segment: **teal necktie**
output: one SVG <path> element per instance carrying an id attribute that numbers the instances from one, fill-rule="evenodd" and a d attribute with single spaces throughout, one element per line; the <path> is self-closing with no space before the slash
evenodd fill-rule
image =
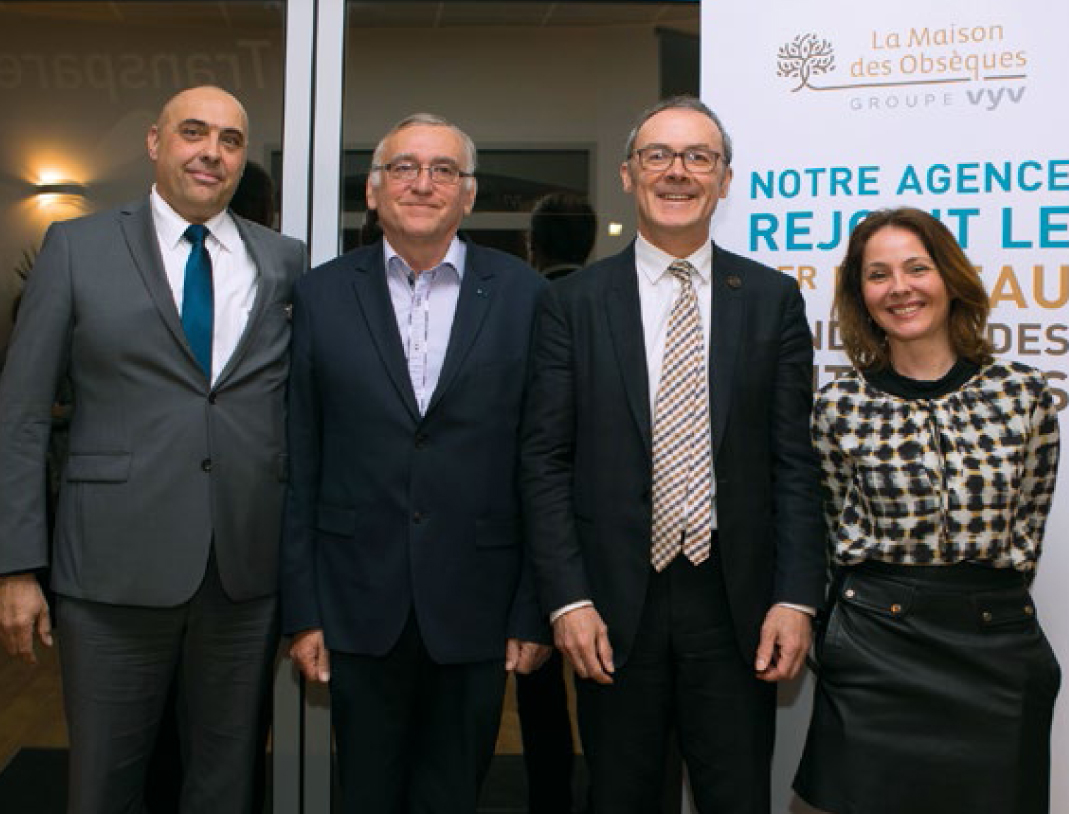
<path id="1" fill-rule="evenodd" d="M 205 242 L 209 232 L 205 225 L 193 224 L 186 229 L 184 236 L 192 245 L 185 269 L 184 289 L 181 318 L 186 337 L 197 361 L 207 378 L 211 381 L 213 321 L 213 293 L 211 260 Z"/>

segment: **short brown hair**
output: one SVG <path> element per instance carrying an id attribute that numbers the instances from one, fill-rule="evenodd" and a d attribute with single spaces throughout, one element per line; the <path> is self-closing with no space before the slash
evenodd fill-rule
<path id="1" fill-rule="evenodd" d="M 676 95 L 661 100 L 641 113 L 636 120 L 629 134 L 626 142 L 624 160 L 630 159 L 633 153 L 639 130 L 651 118 L 662 111 L 680 109 L 698 112 L 709 118 L 717 128 L 722 138 L 723 152 L 723 162 L 725 166 L 730 166 L 733 158 L 733 142 L 717 114 L 708 106 L 698 98 L 690 95 Z"/>
<path id="2" fill-rule="evenodd" d="M 886 227 L 894 227 L 910 231 L 919 238 L 936 267 L 947 289 L 949 300 L 948 331 L 952 348 L 957 356 L 979 364 L 990 362 L 993 357 L 993 349 L 985 331 L 991 302 L 975 269 L 948 228 L 929 213 L 909 206 L 872 212 L 859 223 L 852 233 L 837 277 L 832 314 L 838 321 L 846 352 L 854 366 L 860 369 L 883 369 L 891 364 L 885 332 L 871 317 L 865 305 L 862 292 L 864 251 L 873 234 Z"/>

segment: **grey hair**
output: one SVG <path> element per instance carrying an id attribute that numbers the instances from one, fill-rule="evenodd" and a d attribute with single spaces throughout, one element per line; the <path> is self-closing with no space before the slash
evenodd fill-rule
<path id="1" fill-rule="evenodd" d="M 628 160 L 632 154 L 639 130 L 646 122 L 655 115 L 666 110 L 679 109 L 696 111 L 704 115 L 714 123 L 722 136 L 723 150 L 723 158 L 725 166 L 730 166 L 733 155 L 732 140 L 717 114 L 697 97 L 686 95 L 677 95 L 662 100 L 642 112 L 639 116 L 630 132 L 626 143 L 624 161 Z"/>
<path id="2" fill-rule="evenodd" d="M 462 169 L 466 172 L 474 173 L 477 165 L 477 151 L 473 140 L 462 130 L 457 126 L 444 118 L 431 113 L 416 113 L 406 117 L 395 124 L 381 139 L 375 149 L 372 158 L 372 167 L 381 166 L 385 158 L 385 145 L 390 138 L 399 132 L 409 127 L 418 125 L 444 127 L 448 128 L 457 134 L 462 143 L 465 155 L 465 165 Z M 381 171 L 372 168 L 370 178 L 373 185 L 379 186 L 381 182 Z M 465 183 L 470 185 L 472 178 L 466 178 Z"/>

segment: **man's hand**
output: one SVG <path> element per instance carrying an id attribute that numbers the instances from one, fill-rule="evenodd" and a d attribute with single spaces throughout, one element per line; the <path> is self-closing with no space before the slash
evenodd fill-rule
<path id="1" fill-rule="evenodd" d="M 803 611 L 777 605 L 769 609 L 762 626 L 755 664 L 757 678 L 769 682 L 774 682 L 791 679 L 798 674 L 810 646 L 812 634 L 812 618 Z"/>
<path id="2" fill-rule="evenodd" d="M 50 616 L 47 603 L 34 574 L 18 574 L 0 578 L 0 640 L 9 654 L 32 665 L 37 663 L 34 644 L 34 632 L 38 634 L 45 645 L 51 647 L 53 642 Z"/>
<path id="3" fill-rule="evenodd" d="M 506 643 L 506 650 L 505 667 L 507 671 L 522 674 L 529 674 L 540 668 L 550 656 L 553 648 L 550 646 L 532 642 L 528 642 L 513 638 L 509 638 Z"/>
<path id="4" fill-rule="evenodd" d="M 571 663 L 577 675 L 584 679 L 590 679 L 602 684 L 611 684 L 614 670 L 612 649 L 608 639 L 607 627 L 593 606 L 584 606 L 561 615 L 553 623 L 554 637 L 556 645 Z"/>
<path id="5" fill-rule="evenodd" d="M 294 634 L 289 652 L 290 658 L 295 662 L 305 679 L 313 682 L 328 683 L 330 678 L 330 658 L 321 629 L 313 629 Z"/>

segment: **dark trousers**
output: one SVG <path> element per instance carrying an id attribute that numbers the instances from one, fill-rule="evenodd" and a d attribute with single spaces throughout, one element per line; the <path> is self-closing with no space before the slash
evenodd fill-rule
<path id="1" fill-rule="evenodd" d="M 561 651 L 554 650 L 552 656 L 541 668 L 530 674 L 516 676 L 517 703 L 528 788 L 528 814 L 569 814 L 572 809 L 572 788 L 574 757 L 574 749 Z"/>
<path id="2" fill-rule="evenodd" d="M 730 617 L 718 557 L 714 556 L 697 568 L 680 556 L 663 573 L 652 572 L 637 637 L 626 664 L 616 670 L 613 684 L 603 686 L 590 681 L 577 681 L 579 723 L 590 779 L 594 814 L 646 814 L 660 810 L 669 734 L 674 730 L 689 775 L 695 803 L 700 814 L 768 814 L 771 763 L 775 716 L 775 687 L 755 679 L 752 653 L 744 658 L 738 647 Z"/>
<path id="3" fill-rule="evenodd" d="M 179 809 L 184 814 L 245 814 L 252 810 L 253 767 L 257 750 L 262 748 L 259 719 L 262 698 L 267 691 L 278 642 L 277 598 L 271 597 L 236 603 L 225 596 L 212 558 L 202 585 L 191 600 L 173 609 L 115 606 L 60 596 L 57 610 L 61 628 L 60 649 L 65 708 L 71 743 L 68 814 L 140 814 L 143 808 L 145 777 L 172 681 L 177 689 L 178 727 L 185 767 Z"/>
<path id="4" fill-rule="evenodd" d="M 184 772 L 184 767 L 178 726 L 177 687 L 172 684 L 158 732 L 156 743 L 149 763 L 145 792 L 145 814 L 179 814 L 179 809 Z M 263 812 L 266 800 L 267 766 L 267 747 L 273 715 L 273 694 L 265 691 L 262 701 L 259 717 L 261 748 L 257 750 L 254 769 L 252 811 L 256 814 Z"/>
<path id="5" fill-rule="evenodd" d="M 384 656 L 365 656 L 332 651 L 330 693 L 339 777 L 345 814 L 475 814 L 478 792 L 494 752 L 506 679 L 503 659 L 452 665 L 435 664 L 427 652 L 413 613 L 394 648 Z"/>

